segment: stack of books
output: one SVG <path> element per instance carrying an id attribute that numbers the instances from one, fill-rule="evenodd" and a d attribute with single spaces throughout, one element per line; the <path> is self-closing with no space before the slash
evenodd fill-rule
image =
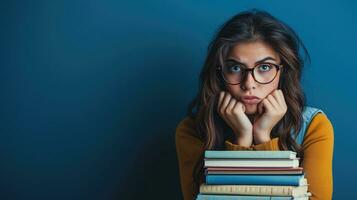
<path id="1" fill-rule="evenodd" d="M 308 185 L 303 168 L 299 167 L 299 158 L 296 157 L 296 153 L 292 151 L 205 151 L 204 167 L 205 169 L 205 182 L 200 187 L 196 200 L 250 200 L 254 199 L 261 200 L 288 200 L 292 199 L 301 200 L 308 200 L 311 194 L 308 190 Z"/>

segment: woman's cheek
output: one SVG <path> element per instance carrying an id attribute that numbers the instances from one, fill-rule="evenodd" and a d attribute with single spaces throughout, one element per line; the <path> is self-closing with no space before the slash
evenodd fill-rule
<path id="1" fill-rule="evenodd" d="M 241 94 L 240 96 L 241 91 L 239 87 L 239 85 L 234 85 L 236 86 L 231 85 L 233 86 L 227 86 L 226 88 L 228 92 L 238 100 L 240 100 L 240 98 Z"/>

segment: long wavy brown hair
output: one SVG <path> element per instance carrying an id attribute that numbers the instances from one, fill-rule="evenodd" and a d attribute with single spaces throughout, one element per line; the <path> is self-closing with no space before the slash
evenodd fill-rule
<path id="1" fill-rule="evenodd" d="M 279 149 L 295 151 L 300 158 L 301 164 L 303 157 L 303 153 L 300 146 L 295 141 L 302 122 L 302 113 L 305 103 L 305 96 L 302 89 L 300 81 L 304 62 L 303 56 L 310 61 L 308 52 L 296 33 L 286 24 L 264 11 L 254 9 L 242 12 L 234 16 L 220 27 L 208 47 L 208 52 L 200 75 L 199 82 L 198 94 L 189 104 L 187 110 L 187 114 L 195 121 L 197 137 L 203 141 L 205 146 L 205 150 L 224 150 L 224 141 L 233 137 L 230 128 L 219 115 L 217 111 L 217 105 L 220 91 L 224 90 L 225 84 L 217 71 L 217 66 L 223 66 L 223 62 L 227 57 L 232 47 L 239 42 L 262 41 L 270 45 L 279 55 L 283 66 L 279 82 L 279 87 L 283 92 L 288 109 L 283 118 L 276 124 L 271 133 L 271 138 L 279 137 Z M 193 174 L 195 185 L 195 190 L 198 194 L 199 186 L 204 180 L 203 153 L 194 168 Z"/>

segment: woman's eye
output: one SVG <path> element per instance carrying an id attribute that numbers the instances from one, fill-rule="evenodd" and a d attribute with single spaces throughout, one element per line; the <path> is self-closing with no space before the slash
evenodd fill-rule
<path id="1" fill-rule="evenodd" d="M 230 67 L 230 71 L 235 72 L 240 72 L 241 70 L 241 66 L 235 65 Z"/>
<path id="2" fill-rule="evenodd" d="M 266 64 L 263 64 L 261 65 L 257 68 L 261 71 L 269 71 L 272 67 L 270 65 Z"/>

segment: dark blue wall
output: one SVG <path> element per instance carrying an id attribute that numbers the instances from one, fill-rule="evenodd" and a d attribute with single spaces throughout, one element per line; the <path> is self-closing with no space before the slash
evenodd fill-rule
<path id="1" fill-rule="evenodd" d="M 0 83 L 0 199 L 138 199 L 146 196 L 152 199 L 181 199 L 177 161 L 174 143 L 174 131 L 179 121 L 184 117 L 186 105 L 197 92 L 197 78 L 205 56 L 207 46 L 217 28 L 230 17 L 240 11 L 251 8 L 265 9 L 289 24 L 298 32 L 311 54 L 312 63 L 305 67 L 303 85 L 310 105 L 322 108 L 328 115 L 335 129 L 334 178 L 334 199 L 343 199 L 354 196 L 354 182 L 357 178 L 354 170 L 357 166 L 355 151 L 357 136 L 356 120 L 353 114 L 357 112 L 354 100 L 357 96 L 355 86 L 357 71 L 355 59 L 357 42 L 356 14 L 357 4 L 352 2 L 304 1 L 293 2 L 277 1 L 126 1 L 43 1 L 1 1 L 0 24 L 1 60 Z"/>

